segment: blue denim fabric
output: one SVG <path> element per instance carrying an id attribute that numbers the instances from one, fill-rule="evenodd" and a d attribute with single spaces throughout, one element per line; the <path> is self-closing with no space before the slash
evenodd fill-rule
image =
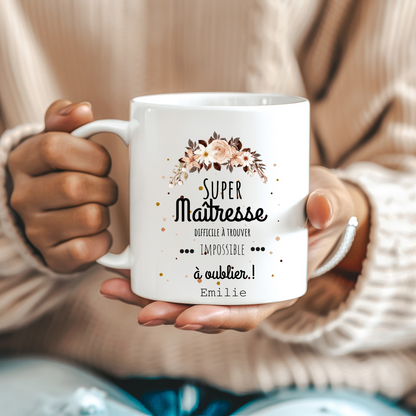
<path id="1" fill-rule="evenodd" d="M 161 416 L 237 416 L 252 415 L 271 416 L 277 414 L 281 416 L 403 416 L 411 414 L 398 408 L 394 402 L 378 396 L 344 390 L 330 390 L 319 391 L 312 389 L 299 390 L 294 388 L 283 389 L 267 394 L 256 394 L 241 396 L 219 390 L 203 384 L 185 380 L 132 378 L 128 379 L 107 379 L 73 365 L 50 359 L 36 358 L 2 358 L 0 362 L 0 416 L 42 416 L 51 414 L 53 416 L 67 415 L 126 416 L 150 415 Z M 94 387 L 107 393 L 100 409 L 78 409 L 75 397 L 92 392 Z M 63 411 L 49 413 L 45 411 L 51 403 Z M 71 413 L 66 412 L 70 407 Z"/>

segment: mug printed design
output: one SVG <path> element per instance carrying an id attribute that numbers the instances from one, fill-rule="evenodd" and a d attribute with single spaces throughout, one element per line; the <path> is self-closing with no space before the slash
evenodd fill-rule
<path id="1" fill-rule="evenodd" d="M 179 159 L 179 165 L 175 165 L 174 176 L 169 179 L 169 187 L 183 185 L 184 181 L 188 179 L 189 173 L 200 172 L 203 168 L 207 171 L 213 168 L 220 171 L 223 166 L 231 172 L 238 167 L 242 167 L 244 172 L 251 176 L 258 175 L 263 183 L 267 183 L 267 178 L 264 172 L 267 168 L 260 158 L 260 154 L 248 148 L 244 148 L 239 138 L 232 138 L 228 141 L 215 132 L 208 141 L 208 143 L 204 140 L 193 141 L 189 139 L 185 152 L 185 156 Z"/>

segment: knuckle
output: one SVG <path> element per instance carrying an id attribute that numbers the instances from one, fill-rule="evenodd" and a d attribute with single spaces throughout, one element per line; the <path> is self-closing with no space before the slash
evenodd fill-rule
<path id="1" fill-rule="evenodd" d="M 28 239 L 37 249 L 41 250 L 43 243 L 43 234 L 39 229 L 38 227 L 29 224 L 25 226 L 25 234 Z"/>
<path id="2" fill-rule="evenodd" d="M 22 212 L 24 207 L 27 206 L 27 202 L 25 197 L 25 193 L 15 189 L 12 193 L 10 199 L 10 204 L 13 209 L 18 213 Z"/>
<path id="3" fill-rule="evenodd" d="M 17 166 L 18 166 L 20 159 L 17 149 L 14 150 L 9 154 L 7 163 L 10 171 L 13 177 L 14 170 L 15 171 Z"/>
<path id="4" fill-rule="evenodd" d="M 108 187 L 107 195 L 109 199 L 109 205 L 113 205 L 117 202 L 118 198 L 118 187 L 116 183 L 113 179 L 109 178 L 106 179 L 108 179 L 108 183 L 107 187 Z"/>
<path id="5" fill-rule="evenodd" d="M 48 132 L 44 134 L 40 144 L 40 152 L 41 156 L 46 163 L 53 166 L 58 159 L 62 157 L 63 149 L 62 150 L 63 142 L 58 134 L 52 132 Z"/>
<path id="6" fill-rule="evenodd" d="M 85 229 L 90 232 L 97 232 L 104 228 L 107 228 L 107 217 L 105 208 L 98 204 L 88 204 L 83 207 L 82 218 L 81 220 L 84 228 Z"/>
<path id="7" fill-rule="evenodd" d="M 108 151 L 102 146 L 99 147 L 99 152 L 97 152 L 97 154 L 98 174 L 104 176 L 108 174 L 111 168 L 112 163 L 110 153 L 109 155 Z"/>
<path id="8" fill-rule="evenodd" d="M 70 173 L 65 173 L 62 178 L 62 191 L 63 195 L 71 201 L 76 202 L 80 201 L 83 197 L 85 193 L 85 182 L 82 177 L 82 174 Z"/>
<path id="9" fill-rule="evenodd" d="M 68 249 L 70 259 L 77 264 L 83 264 L 88 262 L 89 260 L 89 250 L 90 252 L 88 245 L 84 240 L 80 239 L 76 240 L 73 240 Z"/>

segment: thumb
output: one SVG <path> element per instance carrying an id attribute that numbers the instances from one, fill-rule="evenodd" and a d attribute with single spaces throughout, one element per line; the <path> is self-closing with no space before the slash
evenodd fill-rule
<path id="1" fill-rule="evenodd" d="M 307 213 L 309 221 L 314 228 L 319 229 L 324 229 L 331 225 L 336 217 L 337 212 L 338 208 L 337 198 L 331 190 L 321 188 L 314 191 L 310 194 L 307 203 Z"/>
<path id="2" fill-rule="evenodd" d="M 52 103 L 46 112 L 45 117 L 45 131 L 57 131 L 70 132 L 79 127 L 94 120 L 93 117 L 91 104 L 87 102 L 76 103 L 66 100 L 58 100 Z"/>

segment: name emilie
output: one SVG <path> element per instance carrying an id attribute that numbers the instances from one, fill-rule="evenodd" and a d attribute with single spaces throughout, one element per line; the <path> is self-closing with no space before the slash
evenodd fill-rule
<path id="1" fill-rule="evenodd" d="M 220 288 L 213 290 L 205 288 L 201 288 L 200 291 L 200 296 L 203 297 L 246 297 L 246 291 L 244 290 L 239 290 L 238 292 L 237 288 L 232 288 L 234 289 L 230 290 L 227 288 L 222 289 Z"/>
<path id="2" fill-rule="evenodd" d="M 244 211 L 241 207 L 224 209 L 214 202 L 220 195 L 223 200 L 228 188 L 228 195 L 229 199 L 234 199 L 234 190 L 236 199 L 242 199 L 241 192 L 241 182 L 225 181 L 221 181 L 221 193 L 220 190 L 220 181 L 211 182 L 211 192 L 207 185 L 208 178 L 204 178 L 203 184 L 207 195 L 203 199 L 207 201 L 203 203 L 201 208 L 191 209 L 190 199 L 182 197 L 177 199 L 176 204 L 176 215 L 175 222 L 181 221 L 196 222 L 214 222 L 218 220 L 222 222 L 239 222 L 243 221 L 248 222 L 255 221 L 264 222 L 268 217 L 264 212 L 263 208 L 258 208 L 254 213 L 249 205 Z M 234 183 L 236 187 L 233 187 Z"/>

